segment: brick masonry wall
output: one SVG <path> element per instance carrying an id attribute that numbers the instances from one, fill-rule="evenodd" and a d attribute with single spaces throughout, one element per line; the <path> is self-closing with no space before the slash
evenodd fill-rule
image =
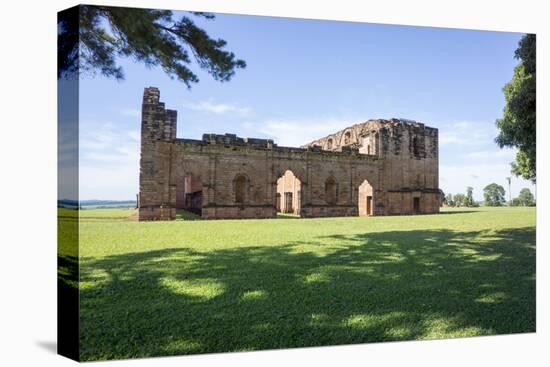
<path id="1" fill-rule="evenodd" d="M 271 217 L 275 216 L 277 181 L 289 169 L 299 182 L 301 204 L 299 213 L 303 216 L 332 216 L 357 214 L 357 197 L 358 185 L 366 178 L 360 177 L 367 175 L 373 180 L 377 180 L 381 166 L 381 161 L 370 157 L 338 153 L 299 151 L 289 151 L 285 148 L 263 149 L 216 144 L 205 144 L 194 141 L 176 140 L 173 144 L 172 167 L 172 178 L 171 185 L 176 185 L 190 175 L 201 178 L 203 191 L 203 216 L 207 217 L 230 218 Z M 325 183 L 329 177 L 336 178 L 338 189 L 337 201 L 335 205 L 329 205 L 325 200 Z M 248 179 L 244 203 L 235 203 L 236 188 L 234 180 L 238 176 L 244 176 Z M 286 183 L 291 187 L 291 179 Z"/>
<path id="2" fill-rule="evenodd" d="M 155 88 L 146 88 L 144 93 L 142 119 L 142 135 L 140 170 L 140 199 L 139 220 L 175 219 L 175 209 L 182 206 L 186 179 L 191 191 L 202 189 L 202 217 L 215 219 L 230 218 L 271 218 L 276 216 L 276 194 L 281 192 L 281 203 L 285 195 L 277 181 L 288 169 L 294 174 L 301 192 L 299 214 L 304 217 L 339 216 L 354 216 L 366 213 L 366 196 L 372 196 L 372 215 L 409 214 L 414 212 L 413 203 L 416 196 L 420 202 L 419 213 L 435 213 L 439 211 L 437 131 L 418 123 L 405 123 L 394 120 L 374 120 L 353 126 L 300 148 L 278 147 L 272 140 L 240 138 L 230 134 L 223 135 L 205 134 L 202 140 L 176 139 L 176 112 L 164 109 L 164 104 L 159 101 L 159 91 Z M 327 202 L 326 187 L 328 181 L 335 182 L 336 195 L 334 202 Z M 246 183 L 242 202 L 237 202 L 237 181 L 238 177 Z M 359 154 L 365 151 L 364 142 L 371 146 L 371 154 Z M 360 186 L 366 179 L 371 186 L 360 190 Z M 325 149 L 328 139 L 333 139 L 331 150 Z M 293 206 L 297 205 L 297 189 L 293 193 Z"/>

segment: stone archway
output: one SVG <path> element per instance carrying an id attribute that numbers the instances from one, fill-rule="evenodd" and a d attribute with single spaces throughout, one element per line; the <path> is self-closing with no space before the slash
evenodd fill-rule
<path id="1" fill-rule="evenodd" d="M 371 216 L 375 214 L 374 207 L 374 190 L 371 184 L 365 179 L 361 184 L 358 189 L 358 212 L 359 216 Z"/>
<path id="2" fill-rule="evenodd" d="M 176 209 L 182 209 L 198 215 L 202 215 L 203 195 L 203 187 L 201 177 L 193 174 L 185 174 L 176 184 Z"/>
<path id="3" fill-rule="evenodd" d="M 276 201 L 275 205 L 278 213 L 300 215 L 302 203 L 302 184 L 300 179 L 296 176 L 292 170 L 286 170 L 283 174 L 278 177 L 276 185 Z"/>

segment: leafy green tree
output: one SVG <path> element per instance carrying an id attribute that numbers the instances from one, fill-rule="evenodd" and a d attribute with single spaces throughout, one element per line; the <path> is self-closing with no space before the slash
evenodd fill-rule
<path id="1" fill-rule="evenodd" d="M 517 198 L 513 198 L 510 202 L 510 206 L 514 207 L 521 206 L 521 204 L 520 199 L 516 197 Z"/>
<path id="2" fill-rule="evenodd" d="M 235 58 L 234 53 L 224 50 L 227 41 L 220 39 L 213 39 L 204 30 L 197 26 L 189 16 L 184 15 L 175 20 L 171 10 L 162 10 L 82 5 L 62 13 L 58 21 L 58 77 L 69 77 L 83 73 L 96 73 L 119 80 L 124 78 L 123 69 L 115 62 L 118 56 L 131 58 L 150 67 L 160 67 L 170 78 L 176 78 L 184 83 L 189 89 L 192 83 L 196 83 L 200 80 L 188 66 L 192 63 L 191 54 L 199 67 L 211 75 L 215 80 L 223 82 L 228 81 L 234 76 L 236 69 L 246 67 L 245 61 Z M 190 12 L 192 16 L 212 20 L 215 16 L 210 13 Z"/>
<path id="3" fill-rule="evenodd" d="M 514 147 L 518 148 L 516 160 L 512 165 L 512 172 L 516 175 L 536 182 L 536 35 L 527 33 L 519 42 L 519 46 L 515 52 L 515 57 L 521 61 L 515 68 L 512 80 L 503 87 L 506 103 L 502 118 L 496 120 L 496 124 L 499 130 L 499 134 L 495 140 L 500 147 Z"/>
<path id="4" fill-rule="evenodd" d="M 534 196 L 528 188 L 523 188 L 520 192 L 518 198 L 519 204 L 523 206 L 534 206 L 535 204 Z"/>
<path id="5" fill-rule="evenodd" d="M 440 206 L 447 205 L 445 193 L 444 194 L 443 190 L 439 189 L 440 201 Z"/>
<path id="6" fill-rule="evenodd" d="M 465 206 L 466 197 L 464 194 L 460 193 L 454 195 L 454 200 L 455 206 L 460 207 Z"/>
<path id="7" fill-rule="evenodd" d="M 502 186 L 495 183 L 491 183 L 483 189 L 484 193 L 485 206 L 502 206 L 505 202 L 505 191 Z"/>
<path id="8" fill-rule="evenodd" d="M 453 195 L 450 193 L 446 195 L 445 199 L 445 203 L 447 206 L 454 207 L 455 205 L 453 198 Z"/>
<path id="9" fill-rule="evenodd" d="M 474 206 L 473 192 L 473 188 L 468 186 L 466 190 L 466 195 L 464 203 L 465 206 L 470 207 Z"/>

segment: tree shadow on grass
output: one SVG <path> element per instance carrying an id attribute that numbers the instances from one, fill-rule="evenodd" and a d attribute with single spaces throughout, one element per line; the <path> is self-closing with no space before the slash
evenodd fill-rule
<path id="1" fill-rule="evenodd" d="M 400 231 L 321 237 L 314 242 L 201 251 L 184 247 L 121 255 L 98 259 L 82 259 L 80 300 L 81 310 L 81 348 L 83 360 L 130 358 L 165 355 L 205 353 L 434 338 L 513 333 L 535 331 L 535 227 L 493 232 L 457 232 L 445 230 Z"/>
<path id="2" fill-rule="evenodd" d="M 445 211 L 447 210 L 442 210 L 435 214 L 464 214 L 477 213 L 484 212 L 481 210 L 451 210 Z"/>

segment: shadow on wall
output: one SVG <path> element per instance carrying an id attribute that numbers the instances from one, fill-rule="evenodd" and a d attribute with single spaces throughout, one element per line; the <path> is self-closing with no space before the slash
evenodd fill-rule
<path id="1" fill-rule="evenodd" d="M 445 230 L 398 231 L 320 238 L 314 243 L 291 243 L 284 245 L 222 249 L 210 252 L 179 248 L 94 259 L 81 259 L 81 334 L 82 356 L 85 360 L 266 349 L 511 333 L 535 331 L 535 227 L 495 232 L 457 232 Z"/>

